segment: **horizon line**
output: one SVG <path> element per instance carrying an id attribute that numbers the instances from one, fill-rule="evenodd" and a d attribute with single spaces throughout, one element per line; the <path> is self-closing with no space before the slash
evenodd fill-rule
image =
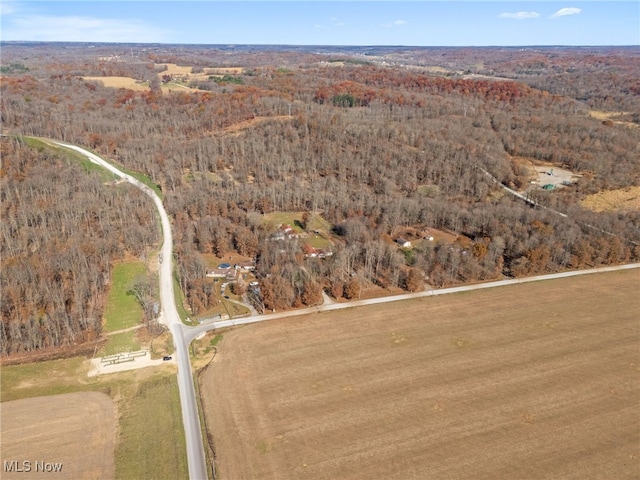
<path id="1" fill-rule="evenodd" d="M 519 45 L 509 44 L 467 45 L 415 45 L 393 44 L 291 44 L 285 43 L 281 44 L 275 43 L 236 43 L 232 42 L 222 43 L 203 43 L 157 42 L 140 42 L 76 41 L 54 40 L 6 40 L 0 39 L 0 44 L 65 44 L 88 45 L 127 45 L 178 46 L 214 46 L 237 47 L 330 47 L 353 48 L 600 48 L 623 47 L 640 47 L 640 44 L 523 44 Z"/>

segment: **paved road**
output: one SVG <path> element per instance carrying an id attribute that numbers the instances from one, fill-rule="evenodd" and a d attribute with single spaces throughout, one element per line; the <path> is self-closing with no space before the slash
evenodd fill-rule
<path id="1" fill-rule="evenodd" d="M 356 307 L 432 296 L 449 294 L 517 284 L 555 279 L 581 275 L 630 269 L 640 268 L 640 263 L 630 264 L 573 271 L 530 277 L 504 280 L 440 289 L 362 300 L 357 300 L 344 303 L 332 303 L 319 306 L 290 311 L 234 319 L 204 323 L 199 326 L 189 328 L 185 333 L 185 337 L 189 342 L 204 332 L 215 329 L 247 324 L 308 314 Z"/>
<path id="2" fill-rule="evenodd" d="M 76 146 L 54 141 L 58 145 L 78 152 L 85 156 L 92 162 L 101 166 L 126 181 L 136 186 L 152 198 L 161 220 L 163 235 L 162 257 L 163 261 L 160 266 L 160 298 L 162 307 L 161 320 L 169 329 L 172 333 L 176 350 L 175 354 L 178 364 L 178 381 L 183 421 L 185 431 L 189 478 L 193 480 L 203 480 L 208 478 L 196 399 L 187 341 L 185 339 L 182 323 L 177 312 L 174 295 L 172 269 L 173 245 L 170 220 L 164 208 L 161 200 L 152 189 L 133 177 L 121 171 L 95 154 Z"/>

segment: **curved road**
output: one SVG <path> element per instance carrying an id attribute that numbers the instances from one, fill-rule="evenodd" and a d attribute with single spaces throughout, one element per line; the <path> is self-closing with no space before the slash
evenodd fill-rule
<path id="1" fill-rule="evenodd" d="M 99 165 L 140 189 L 153 200 L 161 220 L 163 236 L 162 255 L 163 261 L 160 266 L 160 297 L 162 308 L 160 321 L 168 327 L 173 335 L 178 365 L 178 381 L 183 421 L 185 432 L 189 476 L 190 480 L 204 480 L 208 478 L 192 372 L 188 350 L 189 341 L 185 339 L 182 323 L 177 312 L 174 294 L 172 269 L 173 245 L 170 220 L 164 208 L 161 200 L 152 189 L 130 175 L 124 173 L 95 154 L 76 146 L 60 142 L 53 141 L 54 144 L 76 151 L 87 157 L 91 162 Z"/>
<path id="2" fill-rule="evenodd" d="M 56 141 L 51 141 L 55 144 L 78 152 L 85 156 L 92 162 L 99 165 L 140 189 L 152 198 L 160 216 L 163 232 L 162 261 L 160 270 L 161 320 L 170 330 L 173 336 L 178 364 L 178 380 L 188 460 L 189 478 L 193 480 L 203 480 L 208 478 L 193 379 L 188 348 L 191 341 L 199 335 L 210 330 L 321 312 L 396 301 L 475 290 L 596 273 L 640 268 L 640 263 L 573 271 L 516 279 L 510 279 L 470 285 L 362 300 L 351 301 L 346 303 L 326 302 L 319 306 L 290 311 L 259 315 L 221 321 L 214 321 L 194 327 L 188 327 L 183 325 L 178 315 L 175 303 L 172 268 L 173 246 L 170 221 L 161 200 L 152 189 L 133 177 L 122 172 L 112 165 L 96 155 L 79 147 Z M 509 191 L 528 202 L 532 201 L 514 191 Z M 553 211 L 563 216 L 567 215 Z"/>

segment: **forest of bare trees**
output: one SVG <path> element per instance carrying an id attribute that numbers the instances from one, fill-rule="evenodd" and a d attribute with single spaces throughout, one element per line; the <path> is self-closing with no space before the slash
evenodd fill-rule
<path id="1" fill-rule="evenodd" d="M 127 255 L 144 256 L 148 248 L 159 240 L 158 229 L 149 198 L 128 184 L 105 186 L 98 174 L 85 171 L 81 165 L 46 150 L 30 147 L 15 139 L 1 138 L 0 143 L 2 161 L 1 184 L 2 190 L 1 255 L 2 321 L 0 332 L 0 354 L 9 354 L 81 343 L 97 338 L 101 332 L 105 295 L 109 285 L 112 262 Z"/>
<path id="2" fill-rule="evenodd" d="M 640 112 L 640 57 L 627 49 L 566 53 L 551 50 L 525 53 L 498 49 L 445 49 L 358 53 L 357 57 L 320 52 L 245 50 L 233 55 L 211 48 L 162 47 L 112 62 L 97 59 L 108 50 L 117 55 L 117 47 L 102 46 L 100 51 L 56 50 L 56 45 L 7 48 L 7 62 L 18 56 L 27 68 L 2 77 L 2 126 L 4 133 L 43 136 L 86 146 L 127 169 L 145 173 L 161 187 L 173 224 L 178 277 L 192 311 L 204 310 L 214 302 L 202 254 L 224 255 L 231 252 L 257 258 L 264 307 L 278 309 L 319 303 L 323 289 L 334 297 L 357 298 L 366 285 L 417 291 L 427 282 L 435 286 L 626 262 L 640 258 L 640 214 L 636 211 L 593 213 L 578 203 L 586 194 L 640 184 L 640 128 L 591 118 L 589 111 L 595 107 L 625 113 L 622 119 L 633 125 L 632 107 Z M 74 335 L 98 335 L 101 303 L 111 261 L 126 251 L 140 256 L 158 237 L 144 199 L 125 187 L 105 188 L 73 166 L 32 151 L 16 141 L 3 140 L 3 219 L 3 282 L 3 345 L 29 350 L 72 340 Z M 333 256 L 309 259 L 302 254 L 302 242 L 272 242 L 273 226 L 262 221 L 262 215 L 279 211 L 316 212 L 332 225 Z M 504 193 L 485 172 L 511 188 L 521 188 L 528 179 L 513 157 L 524 157 L 583 174 L 580 182 L 554 192 L 539 192 L 537 202 L 567 214 L 532 207 Z M 197 67 L 244 66 L 240 81 L 201 81 L 197 90 L 161 91 L 156 63 L 174 62 Z M 423 244 L 405 252 L 392 242 L 395 231 L 408 227 L 420 229 L 437 228 L 461 234 L 462 242 Z M 37 275 L 54 279 L 58 294 L 41 289 L 26 302 L 17 302 L 39 284 L 29 264 L 45 248 L 65 251 L 59 263 L 47 263 Z M 26 166 L 35 161 L 57 165 L 55 178 L 75 178 L 60 187 L 65 212 L 43 208 L 51 203 L 51 174 L 35 178 Z M 147 91 L 111 88 L 82 77 L 91 75 L 122 75 L 149 82 Z M 39 336 L 29 332 L 48 324 L 54 308 L 59 312 L 53 331 Z M 450 74 L 432 75 L 418 67 L 432 63 L 450 69 Z M 123 206 L 135 213 L 123 219 L 112 218 Z M 384 55 L 396 62 L 381 66 L 374 60 Z M 472 66 L 480 55 L 485 59 L 482 72 Z M 87 205 L 101 205 L 100 210 L 87 217 Z M 603 78 L 611 85 L 609 97 L 602 92 Z M 47 60 L 35 54 L 53 48 Z M 33 224 L 50 226 L 33 234 Z M 399 67 L 413 61 L 414 68 Z"/>

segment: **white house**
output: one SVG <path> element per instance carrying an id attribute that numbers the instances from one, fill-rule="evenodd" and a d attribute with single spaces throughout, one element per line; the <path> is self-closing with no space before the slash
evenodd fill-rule
<path id="1" fill-rule="evenodd" d="M 206 277 L 215 278 L 226 278 L 229 271 L 228 269 L 222 269 L 216 268 L 218 269 L 212 269 L 207 271 L 206 273 Z"/>

